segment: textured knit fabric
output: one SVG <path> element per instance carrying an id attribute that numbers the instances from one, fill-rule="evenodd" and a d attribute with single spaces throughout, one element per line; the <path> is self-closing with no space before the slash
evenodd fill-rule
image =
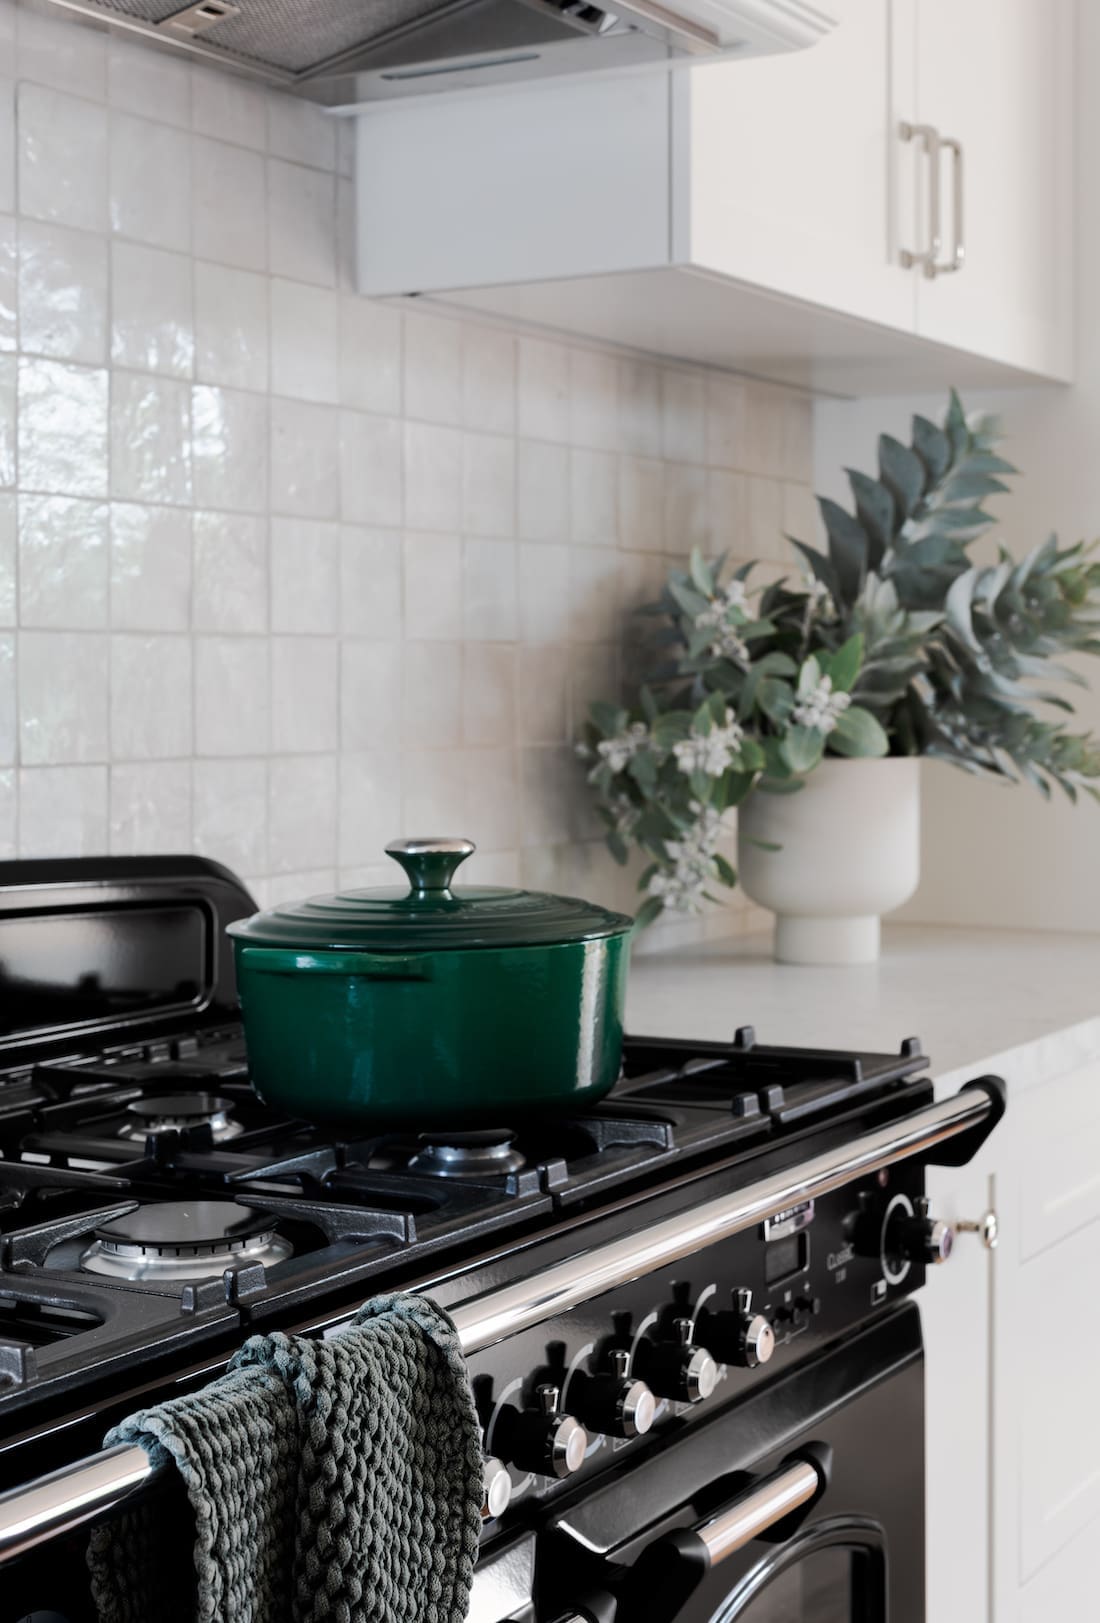
<path id="1" fill-rule="evenodd" d="M 135 1510 L 95 1529 L 88 1552 L 94 1598 L 103 1623 L 322 1623 L 459 1623 L 466 1615 L 479 1535 L 482 1482 L 479 1429 L 458 1339 L 448 1315 L 422 1296 L 377 1297 L 363 1308 L 346 1334 L 325 1341 L 275 1334 L 251 1338 L 234 1358 L 227 1374 L 203 1390 L 134 1414 L 109 1434 L 105 1443 L 138 1442 L 156 1461 L 174 1464 L 186 1489 L 195 1520 L 172 1516 L 146 1496 Z M 179 1557 L 193 1543 L 193 1577 Z"/>

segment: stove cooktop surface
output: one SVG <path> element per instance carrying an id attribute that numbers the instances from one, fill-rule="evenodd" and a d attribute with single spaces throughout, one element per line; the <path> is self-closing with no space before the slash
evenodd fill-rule
<path id="1" fill-rule="evenodd" d="M 222 1330 L 244 1310 L 293 1308 L 377 1274 L 534 1235 L 564 1215 L 598 1209 L 620 1194 L 658 1189 L 673 1173 L 760 1150 L 908 1088 L 927 1068 L 915 1039 L 890 1056 L 787 1049 L 759 1045 L 746 1027 L 727 1045 L 628 1037 L 622 1078 L 609 1098 L 587 1114 L 540 1120 L 513 1131 L 336 1137 L 268 1110 L 251 1090 L 240 1028 L 223 1026 L 143 1045 L 127 1045 L 14 1070 L 0 1077 L 0 1397 L 145 1356 Z"/>
<path id="2" fill-rule="evenodd" d="M 789 1049 L 761 1045 L 747 1026 L 726 1044 L 628 1037 L 622 1078 L 606 1101 L 587 1113 L 438 1136 L 356 1133 L 340 1136 L 268 1110 L 251 1089 L 224 928 L 254 906 L 237 881 L 217 865 L 192 858 L 0 864 L 0 1084 L 0 1409 L 113 1379 L 141 1364 L 232 1337 L 258 1322 L 282 1323 L 386 1283 L 423 1276 L 422 1262 L 454 1271 L 488 1250 L 511 1251 L 573 1218 L 656 1195 L 679 1177 L 757 1155 L 896 1098 L 924 1079 L 928 1063 L 913 1038 L 891 1056 Z"/>

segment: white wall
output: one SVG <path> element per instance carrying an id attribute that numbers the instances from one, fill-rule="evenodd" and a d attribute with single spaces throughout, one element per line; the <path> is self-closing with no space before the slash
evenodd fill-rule
<path id="1" fill-rule="evenodd" d="M 1086 798 L 1075 808 L 1060 798 L 1048 805 L 1030 787 L 1003 788 L 937 763 L 924 764 L 923 874 L 918 894 L 900 916 L 931 922 L 1085 930 L 1100 930 L 1100 807 Z M 1081 6 L 1077 93 L 1078 123 L 1076 194 L 1077 382 L 1072 388 L 1008 392 L 966 399 L 967 406 L 995 410 L 1002 416 L 1007 433 L 1005 452 L 1023 473 L 996 507 L 999 533 L 1017 556 L 1055 530 L 1064 542 L 1100 537 L 1100 164 L 1100 106 L 1095 93 L 1100 74 L 1100 5 Z M 815 489 L 842 498 L 848 494 L 840 469 L 847 465 L 873 469 L 877 433 L 884 429 L 904 438 L 912 411 L 939 419 L 952 378 L 945 374 L 943 396 L 819 404 L 815 409 Z M 1100 659 L 1081 665 L 1094 689 L 1079 700 L 1080 727 L 1100 730 Z"/>
<path id="2" fill-rule="evenodd" d="M 399 832 L 462 832 L 478 840 L 480 876 L 630 903 L 634 889 L 604 850 L 571 740 L 591 698 L 615 695 L 625 610 L 654 596 L 668 564 L 699 541 L 770 556 L 809 505 L 810 413 L 806 398 L 724 377 L 369 302 L 352 291 L 350 129 L 306 103 L 82 25 L 0 0 L 0 856 L 195 850 L 225 860 L 269 900 L 377 877 L 384 842 Z M 748 917 L 742 897 L 714 927 Z"/>

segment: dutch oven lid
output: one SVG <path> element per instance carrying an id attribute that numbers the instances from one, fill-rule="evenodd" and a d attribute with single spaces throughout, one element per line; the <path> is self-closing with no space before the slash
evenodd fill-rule
<path id="1" fill-rule="evenodd" d="M 405 870 L 410 888 L 399 886 L 353 890 L 277 907 L 229 925 L 229 934 L 247 943 L 302 951 L 357 950 L 404 952 L 470 948 L 565 944 L 624 934 L 633 928 L 633 919 L 579 899 L 499 887 L 463 887 L 452 891 L 451 882 L 458 865 L 476 850 L 472 841 L 453 837 L 405 839 L 391 842 L 385 849 Z"/>

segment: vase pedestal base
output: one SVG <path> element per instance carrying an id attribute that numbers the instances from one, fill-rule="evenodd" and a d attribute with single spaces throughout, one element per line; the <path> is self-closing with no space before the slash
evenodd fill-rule
<path id="1" fill-rule="evenodd" d="M 809 965 L 850 965 L 876 962 L 880 952 L 880 920 L 877 915 L 855 916 L 815 916 L 779 915 L 776 920 L 775 937 L 775 959 L 782 963 Z"/>

